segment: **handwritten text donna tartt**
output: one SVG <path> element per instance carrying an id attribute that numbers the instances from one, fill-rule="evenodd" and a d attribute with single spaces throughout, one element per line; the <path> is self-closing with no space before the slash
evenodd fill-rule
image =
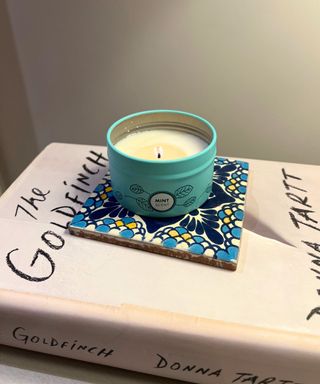
<path id="1" fill-rule="evenodd" d="M 235 371 L 235 372 L 217 367 L 212 367 L 202 366 L 193 362 L 182 362 L 159 353 L 151 353 L 151 359 L 154 363 L 153 368 L 155 374 L 172 377 L 172 373 L 181 373 L 184 375 L 192 375 L 193 378 L 202 376 L 210 377 L 210 382 L 218 384 L 225 381 L 227 376 L 230 383 L 263 384 L 303 384 L 299 382 L 288 379 L 280 378 L 274 376 L 262 376 L 257 374 L 252 371 Z M 67 339 L 54 336 L 44 336 L 28 331 L 24 326 L 18 326 L 13 329 L 11 335 L 15 342 L 16 347 L 22 344 L 34 350 L 45 350 L 54 354 L 60 354 L 59 350 L 69 352 L 71 357 L 73 353 L 77 352 L 82 354 L 85 361 L 86 359 L 85 355 L 89 355 L 97 357 L 102 362 L 106 357 L 108 361 L 117 356 L 117 350 L 113 347 L 98 346 L 93 343 L 80 341 L 82 338 Z M 126 352 L 125 356 L 129 356 Z M 146 360 L 142 358 L 142 361 Z"/>
<path id="2" fill-rule="evenodd" d="M 320 237 L 320 224 L 315 218 L 315 212 L 312 206 L 312 202 L 308 199 L 308 193 L 303 184 L 303 179 L 295 175 L 291 172 L 290 173 L 284 168 L 282 168 L 283 182 L 286 191 L 286 195 L 290 202 L 289 216 L 292 223 L 299 231 L 304 227 L 311 228 L 318 240 Z M 300 241 L 308 247 L 308 256 L 310 257 L 311 265 L 310 269 L 315 275 L 316 279 L 320 280 L 320 243 L 303 240 Z M 311 309 L 306 318 L 308 321 L 320 315 L 320 305 Z M 320 285 L 316 295 L 320 296 Z"/>

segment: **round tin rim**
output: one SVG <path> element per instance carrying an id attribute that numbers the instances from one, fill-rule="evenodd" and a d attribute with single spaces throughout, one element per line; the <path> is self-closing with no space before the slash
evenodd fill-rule
<path id="1" fill-rule="evenodd" d="M 205 154 L 215 147 L 216 143 L 217 136 L 216 131 L 213 125 L 207 120 L 197 115 L 187 112 L 177 110 L 163 109 L 157 110 L 148 110 L 134 113 L 121 118 L 114 122 L 110 127 L 107 132 L 106 137 L 107 143 L 114 151 L 123 156 L 129 159 L 145 163 L 155 164 L 159 165 L 163 164 L 167 164 L 178 163 L 196 158 Z M 172 160 L 155 160 L 143 159 L 138 157 L 132 156 L 116 148 L 111 141 L 111 134 L 113 130 L 121 123 L 126 120 L 139 116 L 153 113 L 174 113 L 178 114 L 192 117 L 199 120 L 207 125 L 212 132 L 212 140 L 205 149 L 193 155 L 180 158 Z"/>

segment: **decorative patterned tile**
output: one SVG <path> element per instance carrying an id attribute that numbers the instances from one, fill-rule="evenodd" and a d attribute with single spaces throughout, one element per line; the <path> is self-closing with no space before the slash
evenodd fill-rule
<path id="1" fill-rule="evenodd" d="M 237 266 L 241 233 L 244 216 L 244 208 L 248 174 L 248 163 L 237 160 L 229 160 L 218 156 L 215 160 L 215 169 L 210 197 L 201 207 L 185 215 L 171 218 L 153 218 L 136 215 L 120 205 L 113 195 L 110 176 L 106 175 L 71 222 L 69 228 L 70 232 L 75 235 L 131 247 L 228 269 L 235 270 Z"/>

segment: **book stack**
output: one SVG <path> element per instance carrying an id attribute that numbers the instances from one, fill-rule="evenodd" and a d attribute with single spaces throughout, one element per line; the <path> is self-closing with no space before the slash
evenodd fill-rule
<path id="1" fill-rule="evenodd" d="M 319 298 L 320 254 L 320 235 L 319 166 L 248 160 L 250 168 L 243 230 L 237 270 L 231 271 L 129 248 L 73 236 L 68 231 L 68 224 L 109 170 L 105 147 L 63 144 L 51 144 L 30 165 L 0 199 L 1 272 L 0 287 L 0 342 L 6 345 L 193 382 L 206 383 L 299 384 L 317 384 L 319 380 L 320 342 L 320 302 Z"/>

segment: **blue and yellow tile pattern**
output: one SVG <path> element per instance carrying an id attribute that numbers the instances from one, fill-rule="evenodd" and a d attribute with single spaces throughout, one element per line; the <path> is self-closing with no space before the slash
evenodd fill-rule
<path id="1" fill-rule="evenodd" d="M 241 233 L 244 216 L 244 207 L 248 174 L 248 163 L 237 160 L 229 160 L 218 156 L 215 160 L 215 168 L 210 197 L 201 207 L 185 215 L 172 218 L 153 218 L 136 215 L 120 205 L 113 194 L 110 177 L 106 175 L 71 222 L 69 229 L 73 234 L 127 246 L 135 247 L 155 252 L 229 269 L 235 270 L 237 265 Z"/>

